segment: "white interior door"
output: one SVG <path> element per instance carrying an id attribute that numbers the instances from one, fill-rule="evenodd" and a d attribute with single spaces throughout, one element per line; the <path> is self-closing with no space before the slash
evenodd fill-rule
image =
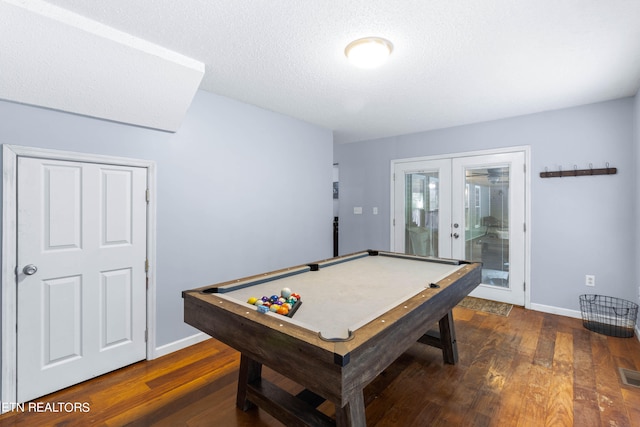
<path id="1" fill-rule="evenodd" d="M 525 268 L 526 264 L 525 217 L 526 206 L 525 181 L 525 155 L 523 151 L 481 155 L 471 155 L 440 159 L 410 159 L 394 162 L 392 245 L 391 250 L 419 255 L 470 260 L 483 262 L 483 281 L 471 296 L 521 305 L 525 305 Z"/>
<path id="2" fill-rule="evenodd" d="M 17 236 L 17 401 L 24 402 L 146 358 L 146 300 L 146 168 L 18 157 Z"/>

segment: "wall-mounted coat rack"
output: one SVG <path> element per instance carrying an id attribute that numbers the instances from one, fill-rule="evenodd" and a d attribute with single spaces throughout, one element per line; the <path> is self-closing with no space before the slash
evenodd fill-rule
<path id="1" fill-rule="evenodd" d="M 598 168 L 594 169 L 591 163 L 588 169 L 577 169 L 577 166 L 574 165 L 574 169 L 570 170 L 547 171 L 545 167 L 545 171 L 540 173 L 540 178 L 567 177 L 592 176 L 597 175 L 611 175 L 617 173 L 617 168 L 609 166 L 609 163 L 606 163 L 606 168 Z"/>

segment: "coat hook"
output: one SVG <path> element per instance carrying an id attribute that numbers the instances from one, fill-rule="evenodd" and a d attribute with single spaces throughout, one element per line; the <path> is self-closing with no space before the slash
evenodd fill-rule
<path id="1" fill-rule="evenodd" d="M 573 172 L 570 168 L 565 171 L 564 172 L 562 166 L 559 165 L 557 171 L 549 171 L 548 167 L 544 166 L 544 171 L 539 173 L 541 178 L 562 177 L 575 176 L 575 177 L 591 175 L 591 176 L 608 174 L 607 175 L 617 174 L 617 168 L 611 167 L 609 162 L 606 162 L 606 168 L 594 168 L 593 163 L 588 163 L 588 169 L 579 169 L 577 164 L 573 164 Z"/>

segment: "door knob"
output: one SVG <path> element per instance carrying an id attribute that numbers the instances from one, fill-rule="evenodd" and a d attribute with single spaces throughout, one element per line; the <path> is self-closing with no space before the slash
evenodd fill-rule
<path id="1" fill-rule="evenodd" d="M 32 275 L 36 273 L 38 269 L 37 268 L 36 266 L 32 264 L 27 264 L 23 269 L 23 273 L 26 275 Z"/>
<path id="2" fill-rule="evenodd" d="M 459 234 L 457 233 L 453 233 L 453 237 L 456 239 L 460 238 L 459 237 Z"/>

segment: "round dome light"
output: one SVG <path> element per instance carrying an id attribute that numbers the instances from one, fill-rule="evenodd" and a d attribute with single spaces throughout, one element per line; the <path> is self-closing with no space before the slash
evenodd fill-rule
<path id="1" fill-rule="evenodd" d="M 376 37 L 368 37 L 353 41 L 346 46 L 345 51 L 346 56 L 352 64 L 360 68 L 366 68 L 368 69 L 377 67 L 383 64 L 391 53 L 393 49 L 392 43 L 385 39 Z"/>

